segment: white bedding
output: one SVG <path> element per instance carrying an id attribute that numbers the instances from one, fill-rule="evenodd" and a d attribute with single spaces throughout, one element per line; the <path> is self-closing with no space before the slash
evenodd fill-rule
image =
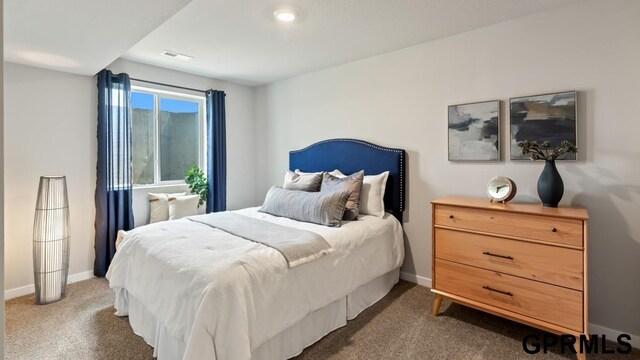
<path id="1" fill-rule="evenodd" d="M 237 213 L 288 226 L 318 232 L 332 245 L 333 253 L 310 263 L 289 270 L 283 256 L 274 249 L 230 235 L 219 230 L 186 219 L 149 225 L 130 231 L 124 239 L 110 266 L 107 277 L 116 293 L 116 315 L 124 316 L 128 314 L 127 295 L 134 296 L 163 324 L 173 337 L 180 339 L 186 344 L 184 359 L 250 359 L 252 350 L 309 314 L 343 297 L 360 286 L 400 266 L 404 256 L 402 229 L 397 220 L 387 213 L 383 219 L 372 216 L 362 216 L 360 220 L 346 223 L 340 228 L 333 228 L 281 218 L 258 212 L 256 208 L 248 208 Z"/>

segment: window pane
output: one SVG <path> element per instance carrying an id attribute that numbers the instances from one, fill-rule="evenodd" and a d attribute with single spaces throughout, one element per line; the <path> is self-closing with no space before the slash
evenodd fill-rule
<path id="1" fill-rule="evenodd" d="M 110 111 L 111 111 L 114 119 L 111 123 L 110 149 L 113 160 L 110 165 L 111 178 L 110 189 L 117 189 L 122 187 L 132 181 L 130 172 L 128 168 L 120 165 L 124 163 L 124 158 L 128 153 L 125 149 L 124 143 L 129 141 L 131 135 L 127 129 L 123 127 L 118 119 L 122 119 L 127 115 L 125 111 L 127 108 L 125 105 L 125 91 L 121 84 L 115 84 L 111 92 L 111 98 L 112 102 Z"/>
<path id="2" fill-rule="evenodd" d="M 160 98 L 160 105 L 159 119 L 160 127 L 160 150 L 161 172 L 161 181 L 179 180 L 183 179 L 186 172 L 190 166 L 198 166 L 198 150 L 199 146 L 198 137 L 199 103 L 190 101 L 165 98 Z"/>
<path id="3" fill-rule="evenodd" d="M 131 94 L 132 120 L 132 167 L 133 173 L 132 180 L 134 185 L 154 184 L 154 150 L 155 146 L 154 141 L 155 136 L 154 131 L 154 95 L 145 93 L 133 92 Z"/>

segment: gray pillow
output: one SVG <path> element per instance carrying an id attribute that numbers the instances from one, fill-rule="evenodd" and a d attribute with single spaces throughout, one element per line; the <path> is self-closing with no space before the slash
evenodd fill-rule
<path id="1" fill-rule="evenodd" d="M 360 195 L 364 177 L 364 171 L 360 171 L 348 176 L 340 177 L 334 176 L 328 173 L 324 173 L 320 191 L 323 192 L 350 191 L 350 194 L 343 217 L 344 220 L 358 220 L 359 211 Z"/>
<path id="2" fill-rule="evenodd" d="M 310 192 L 316 192 L 320 190 L 322 179 L 322 172 L 316 173 L 301 173 L 297 171 L 295 172 L 291 171 L 287 171 L 285 174 L 283 186 L 284 189 L 293 190 L 305 191 Z"/>
<path id="3" fill-rule="evenodd" d="M 273 215 L 290 218 L 295 220 L 314 223 L 334 227 L 340 227 L 341 225 L 346 203 L 350 193 L 349 191 L 331 192 L 310 192 L 289 190 L 274 186 L 267 193 L 264 203 L 259 211 Z"/>

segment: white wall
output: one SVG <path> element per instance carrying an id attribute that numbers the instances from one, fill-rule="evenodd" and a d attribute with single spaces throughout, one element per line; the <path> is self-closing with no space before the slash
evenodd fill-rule
<path id="1" fill-rule="evenodd" d="M 225 91 L 226 95 L 227 155 L 227 208 L 232 210 L 251 206 L 255 206 L 255 147 L 253 141 L 255 127 L 253 118 L 254 92 L 253 88 L 246 86 L 165 69 L 124 60 L 118 60 L 107 67 L 115 73 L 124 72 L 133 78 L 204 90 L 212 89 Z M 147 192 L 167 192 L 188 191 L 187 186 L 175 186 L 148 188 L 142 188 L 134 190 L 134 201 L 135 221 L 137 226 L 146 223 L 148 219 L 148 207 Z M 163 88 L 168 90 L 172 88 Z"/>
<path id="2" fill-rule="evenodd" d="M 5 160 L 4 172 L 6 189 L 5 198 L 6 219 L 5 238 L 5 298 L 33 292 L 32 233 L 34 210 L 39 176 L 53 174 L 67 175 L 71 218 L 70 281 L 82 279 L 92 275 L 94 256 L 94 231 L 95 209 L 94 199 L 97 155 L 97 87 L 95 77 L 81 76 L 5 62 L 6 69 L 5 80 L 6 91 Z M 224 90 L 226 94 L 228 165 L 228 208 L 233 209 L 255 205 L 255 162 L 254 155 L 253 88 L 125 61 L 116 61 L 108 67 L 115 72 L 126 72 L 132 77 L 189 87 Z M 134 194 L 134 208 L 137 225 L 147 220 L 148 212 L 147 191 L 174 191 L 174 188 L 136 190 Z"/>
<path id="3" fill-rule="evenodd" d="M 94 199 L 97 154 L 96 145 L 97 91 L 94 78 L 41 69 L 5 62 L 5 162 L 4 166 L 5 188 L 5 289 L 19 289 L 11 293 L 17 295 L 32 290 L 33 278 L 32 245 L 32 231 L 39 176 L 44 175 L 66 175 L 69 197 L 71 234 L 69 275 L 92 271 L 94 255 L 93 249 L 95 212 Z"/>
<path id="4" fill-rule="evenodd" d="M 353 137 L 392 147 L 400 147 L 408 150 L 408 207 L 405 213 L 406 248 L 405 273 L 414 274 L 427 283 L 431 275 L 431 200 L 449 194 L 484 196 L 486 182 L 495 175 L 506 175 L 518 184 L 519 200 L 536 200 L 536 182 L 543 164 L 539 163 L 504 161 L 497 163 L 453 163 L 447 161 L 447 105 L 495 99 L 504 99 L 503 109 L 508 110 L 507 102 L 510 97 L 576 89 L 580 92 L 578 114 L 580 162 L 561 162 L 558 167 L 565 181 L 565 196 L 561 204 L 587 206 L 590 212 L 589 253 L 590 321 L 599 325 L 640 335 L 640 288 L 637 284 L 640 271 L 640 147 L 637 142 L 640 131 L 637 109 L 640 80 L 640 2 L 632 0 L 605 0 L 584 3 L 526 17 L 267 85 L 256 90 L 256 150 L 259 178 L 255 195 L 260 198 L 272 184 L 280 183 L 283 171 L 287 168 L 288 152 L 322 139 L 338 137 Z M 508 116 L 504 116 L 502 144 L 508 144 Z M 508 146 L 503 146 L 503 158 L 508 158 Z"/>
<path id="5" fill-rule="evenodd" d="M 0 176 L 0 288 L 4 288 L 4 278 L 5 274 L 4 267 L 4 188 L 4 170 Z M 4 114 L 4 83 L 3 79 L 4 67 L 4 63 L 0 68 L 0 169 L 4 169 Z M 4 359 L 4 345 L 5 341 L 4 332 L 5 327 L 4 316 L 4 301 L 0 306 L 0 359 Z M 3 1 L 0 0 L 0 54 L 3 58 Z"/>

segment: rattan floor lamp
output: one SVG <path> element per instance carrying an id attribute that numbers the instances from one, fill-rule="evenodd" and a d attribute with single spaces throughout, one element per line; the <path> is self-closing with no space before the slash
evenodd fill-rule
<path id="1" fill-rule="evenodd" d="M 35 304 L 48 304 L 64 298 L 67 281 L 69 258 L 69 212 L 66 180 L 65 176 L 42 176 L 40 179 L 35 213 L 33 237 L 33 257 L 35 292 Z"/>

